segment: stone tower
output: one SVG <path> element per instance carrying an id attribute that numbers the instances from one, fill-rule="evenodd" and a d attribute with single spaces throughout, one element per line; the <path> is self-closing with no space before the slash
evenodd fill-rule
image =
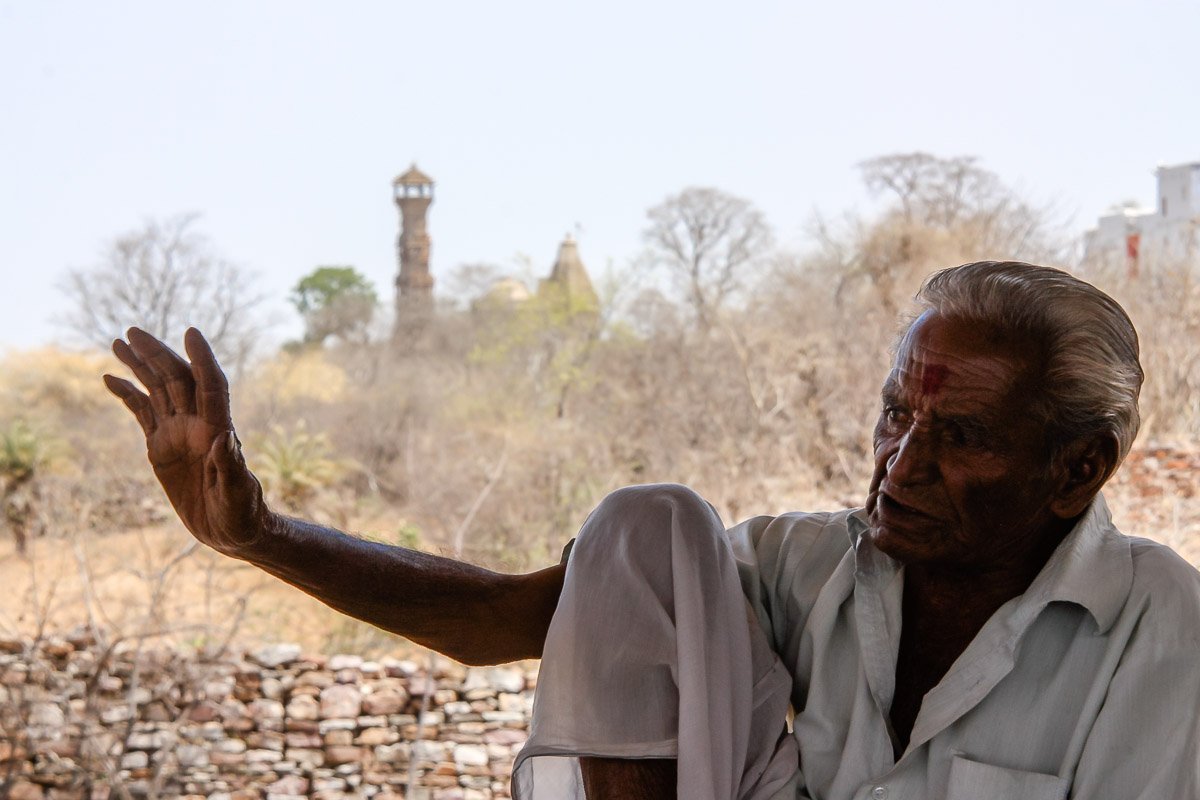
<path id="1" fill-rule="evenodd" d="M 557 257 L 549 276 L 540 282 L 538 290 L 539 294 L 545 296 L 553 296 L 567 303 L 571 312 L 594 311 L 599 307 L 598 298 L 579 254 L 577 245 L 572 235 L 568 233 L 560 245 Z"/>
<path id="2" fill-rule="evenodd" d="M 401 214 L 401 232 L 397 241 L 399 271 L 396 281 L 396 316 L 394 334 L 397 339 L 417 331 L 432 312 L 432 294 L 433 280 L 429 266 L 431 240 L 427 230 L 427 213 L 433 198 L 433 179 L 418 170 L 415 163 L 408 170 L 393 181 L 394 197 Z"/>

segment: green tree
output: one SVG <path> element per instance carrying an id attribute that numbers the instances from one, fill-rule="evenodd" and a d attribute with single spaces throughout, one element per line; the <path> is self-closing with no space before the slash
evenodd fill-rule
<path id="1" fill-rule="evenodd" d="M 321 266 L 302 278 L 293 289 L 289 299 L 305 321 L 304 342 L 314 344 L 322 344 L 330 337 L 353 341 L 366 340 L 369 327 L 379 300 L 372 283 L 352 266 Z"/>

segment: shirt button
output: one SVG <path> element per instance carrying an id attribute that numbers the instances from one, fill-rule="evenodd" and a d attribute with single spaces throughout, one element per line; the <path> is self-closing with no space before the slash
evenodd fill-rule
<path id="1" fill-rule="evenodd" d="M 886 800 L 888 793 L 887 786 L 879 785 L 872 788 L 871 795 L 872 800 Z"/>

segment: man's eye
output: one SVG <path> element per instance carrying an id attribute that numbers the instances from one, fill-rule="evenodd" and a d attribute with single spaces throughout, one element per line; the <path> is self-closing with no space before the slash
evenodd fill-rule
<path id="1" fill-rule="evenodd" d="M 884 409 L 884 413 L 886 420 L 890 423 L 903 423 L 907 418 L 907 413 L 901 408 L 894 406 L 889 406 Z"/>
<path id="2" fill-rule="evenodd" d="M 988 437 L 985 431 L 975 428 L 956 425 L 951 428 L 953 441 L 960 446 L 975 448 L 983 448 L 987 446 L 988 442 Z"/>

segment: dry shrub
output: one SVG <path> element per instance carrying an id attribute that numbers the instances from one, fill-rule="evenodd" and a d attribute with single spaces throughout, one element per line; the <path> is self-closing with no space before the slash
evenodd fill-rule
<path id="1" fill-rule="evenodd" d="M 1080 269 L 1081 273 L 1109 293 L 1126 308 L 1139 333 L 1142 363 L 1146 378 L 1140 400 L 1143 422 L 1140 443 L 1195 441 L 1200 437 L 1200 259 L 1186 260 L 1173 259 L 1157 262 L 1143 262 L 1135 273 L 1127 265 L 1110 262 L 1084 263 Z"/>
<path id="2" fill-rule="evenodd" d="M 77 353 L 45 348 L 7 354 L 0 363 L 5 379 L 0 385 L 0 429 L 12 432 L 22 427 L 39 453 L 37 468 L 22 488 L 31 532 L 35 535 L 132 526 L 163 518 L 168 509 L 154 488 L 136 423 L 104 389 L 99 376 L 113 365 L 100 353 Z"/>

